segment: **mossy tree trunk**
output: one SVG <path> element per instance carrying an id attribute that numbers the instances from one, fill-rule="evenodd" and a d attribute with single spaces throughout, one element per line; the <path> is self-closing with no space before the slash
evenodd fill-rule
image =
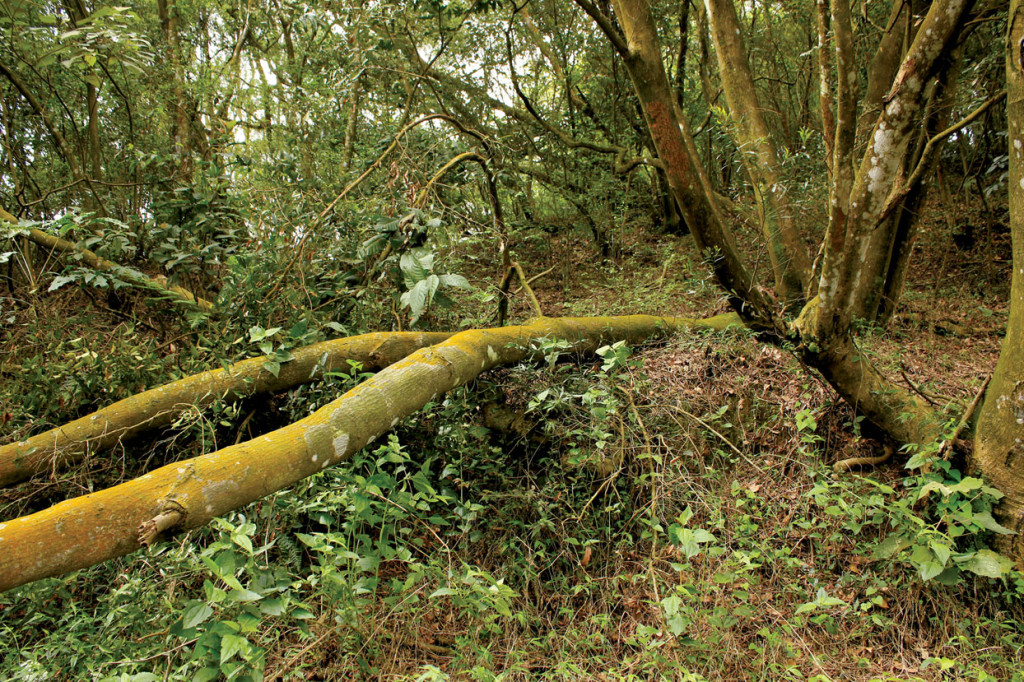
<path id="1" fill-rule="evenodd" d="M 232 400 L 247 396 L 278 392 L 322 378 L 328 371 L 350 371 L 350 361 L 369 371 L 379 370 L 421 348 L 446 340 L 453 334 L 438 332 L 381 332 L 322 342 L 293 351 L 291 360 L 281 365 L 276 375 L 264 367 L 269 357 L 258 357 L 239 362 L 229 367 L 196 374 L 134 395 L 64 425 L 19 441 L 0 446 L 0 487 L 12 485 L 40 473 L 57 472 L 87 457 L 108 450 L 142 432 L 168 426 L 187 409 L 207 407 L 218 399 Z"/>
<path id="2" fill-rule="evenodd" d="M 1019 535 L 1002 538 L 1007 545 L 1002 548 L 1014 558 L 1019 566 L 1024 567 L 1024 444 L 1024 313 L 1024 73 L 1024 5 L 1021 0 L 1011 0 L 1006 62 L 1008 135 L 1009 145 L 1009 200 L 1012 243 L 1012 272 L 1009 320 L 998 363 L 988 387 L 978 420 L 972 464 L 1005 496 L 996 511 L 1001 524 L 1016 531 Z"/>
<path id="3" fill-rule="evenodd" d="M 66 501 L 38 513 L 0 523 L 0 591 L 95 564 L 134 551 L 163 531 L 191 529 L 345 460 L 440 394 L 466 383 L 493 367 L 515 363 L 534 355 L 533 342 L 545 336 L 568 340 L 576 352 L 592 352 L 602 345 L 620 340 L 634 343 L 672 331 L 701 328 L 723 329 L 740 321 L 734 314 L 702 320 L 636 315 L 621 317 L 571 318 L 538 318 L 526 325 L 460 332 L 440 344 L 419 350 L 387 368 L 308 417 L 270 434 L 202 456 L 162 467 L 139 478 L 105 490 Z"/>
<path id="4" fill-rule="evenodd" d="M 86 265 L 98 271 L 107 273 L 137 287 L 148 290 L 186 307 L 208 313 L 214 310 L 214 303 L 196 296 L 181 286 L 167 285 L 140 272 L 105 259 L 92 251 L 56 236 L 34 228 L 24 230 L 25 236 L 32 242 L 41 247 L 67 255 L 77 257 Z M 18 225 L 18 219 L 0 206 L 0 220 L 14 225 Z"/>
<path id="5" fill-rule="evenodd" d="M 732 294 L 732 302 L 751 324 L 776 331 L 778 340 L 794 344 L 803 363 L 819 371 L 847 401 L 898 442 L 925 444 L 941 435 L 941 422 L 932 408 L 882 375 L 858 347 L 853 335 L 855 321 L 878 313 L 880 289 L 888 273 L 898 220 L 891 219 L 900 202 L 912 196 L 905 171 L 927 161 L 920 130 L 928 125 L 929 99 L 943 88 L 936 84 L 955 62 L 955 52 L 970 24 L 971 0 L 935 0 L 928 8 L 895 68 L 892 55 L 881 55 L 873 65 L 871 98 L 877 100 L 885 74 L 892 74 L 868 133 L 863 133 L 865 148 L 858 163 L 855 153 L 857 122 L 856 65 L 849 0 L 831 0 L 831 17 L 819 17 L 822 29 L 831 25 L 836 57 L 836 114 L 828 167 L 832 170 L 828 226 L 811 290 L 818 292 L 791 323 L 772 308 L 733 247 L 732 235 L 713 209 L 713 199 L 700 191 L 699 160 L 687 152 L 685 123 L 673 112 L 653 15 L 647 0 L 616 0 L 613 4 L 621 30 L 589 0 L 576 1 L 596 21 L 625 61 L 674 192 L 687 213 L 699 247 L 715 249 L 713 264 L 721 284 Z M 1004 525 L 1024 532 L 1024 355 L 1020 351 L 1024 336 L 1024 116 L 1022 73 L 1024 66 L 1024 13 L 1020 0 L 1011 3 L 1007 64 L 1010 159 L 1010 206 L 1014 256 L 1009 324 L 1000 359 L 987 393 L 977 427 L 973 465 L 1006 495 L 998 512 Z M 1024 533 L 1013 536 L 1008 552 L 1024 567 Z M 833 100 L 823 89 L 822 106 L 830 107 Z M 823 60 L 820 68 L 826 76 L 829 65 Z M 828 130 L 831 111 L 823 114 Z M 882 50 L 895 48 L 883 41 Z M 708 0 L 714 10 L 718 0 Z"/>
<path id="6" fill-rule="evenodd" d="M 872 230 L 896 178 L 896 172 L 922 104 L 922 90 L 935 71 L 938 58 L 953 42 L 965 5 L 959 0 L 938 0 L 924 19 L 929 31 L 920 31 L 896 77 L 891 98 L 876 124 L 878 143 L 868 150 L 856 173 L 853 164 L 856 94 L 850 79 L 841 77 L 836 97 L 838 113 L 832 163 L 835 178 L 830 223 L 823 251 L 820 281 L 815 284 L 820 294 L 809 301 L 795 323 L 785 319 L 774 300 L 755 279 L 736 246 L 733 234 L 721 217 L 707 183 L 702 181 L 702 171 L 684 118 L 679 115 L 664 68 L 654 15 L 646 0 L 618 0 L 613 3 L 621 30 L 589 0 L 577 0 L 578 4 L 595 19 L 617 49 L 628 69 L 672 189 L 692 228 L 698 247 L 707 254 L 721 285 L 729 292 L 734 307 L 754 326 L 770 331 L 779 342 L 795 343 L 804 362 L 819 371 L 843 397 L 869 417 L 871 421 L 901 442 L 925 442 L 939 433 L 933 410 L 914 394 L 886 379 L 858 349 L 852 336 L 854 312 L 863 283 L 871 274 L 859 269 L 864 263 L 862 251 L 872 239 Z M 835 0 L 832 21 L 837 47 L 837 69 L 844 77 L 854 69 L 848 0 Z M 792 262 L 788 244 L 780 239 L 780 262 Z"/>
<path id="7" fill-rule="evenodd" d="M 781 181 L 779 156 L 767 126 L 747 57 L 739 22 L 733 0 L 706 0 L 707 13 L 720 67 L 720 72 L 744 167 L 751 181 L 760 222 L 766 240 L 777 293 L 784 298 L 802 298 L 810 267 L 809 258 L 794 221 L 793 209 L 786 195 L 786 185 Z"/>

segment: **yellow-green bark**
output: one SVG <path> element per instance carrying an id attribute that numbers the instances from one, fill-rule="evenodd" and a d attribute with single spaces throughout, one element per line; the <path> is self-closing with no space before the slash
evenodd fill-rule
<path id="1" fill-rule="evenodd" d="M 189 407 L 206 407 L 219 398 L 233 399 L 244 396 L 281 391 L 322 377 L 326 371 L 349 370 L 348 361 L 360 362 L 366 370 L 376 370 L 387 366 L 418 349 L 448 339 L 452 333 L 381 332 L 323 342 L 292 351 L 293 359 L 282 365 L 277 376 L 262 367 L 268 357 L 248 359 L 226 368 L 200 373 L 132 396 L 79 419 L 24 440 L 0 446 L 0 487 L 11 485 L 38 473 L 59 470 L 84 458 L 86 454 L 104 451 L 140 432 L 169 425 Z"/>
<path id="2" fill-rule="evenodd" d="M 745 168 L 750 178 L 774 274 L 777 294 L 784 297 L 802 297 L 810 266 L 807 252 L 793 219 L 793 211 L 780 178 L 780 162 L 766 122 L 756 89 L 733 0 L 704 0 L 720 67 L 720 73 Z"/>
<path id="3" fill-rule="evenodd" d="M 1009 13 L 1006 66 L 1009 157 L 1009 199 L 1012 246 L 1012 271 L 1009 320 L 998 363 L 989 384 L 978 420 L 972 464 L 1005 496 L 996 511 L 1001 524 L 1017 532 L 1016 536 L 1002 539 L 1005 544 L 1001 549 L 1017 561 L 1018 567 L 1024 570 L 1024 485 L 1024 355 L 1021 350 L 1024 339 L 1024 72 L 1024 3 L 1020 0 L 1012 0 Z"/>
<path id="4" fill-rule="evenodd" d="M 206 312 L 212 311 L 214 307 L 210 301 L 197 297 L 191 292 L 179 286 L 168 286 L 137 271 L 123 266 L 103 258 L 90 250 L 58 237 L 36 229 L 32 228 L 25 230 L 25 235 L 33 242 L 43 247 L 65 253 L 79 255 L 84 263 L 93 269 L 112 274 L 133 285 L 159 293 L 190 307 Z M 0 219 L 17 225 L 17 219 L 0 207 Z"/>
<path id="5" fill-rule="evenodd" d="M 577 352 L 591 352 L 602 345 L 619 340 L 635 343 L 663 333 L 699 327 L 721 329 L 740 321 L 734 314 L 702 320 L 635 315 L 622 317 L 568 318 L 538 318 L 527 325 L 461 332 L 437 345 L 420 350 L 385 369 L 306 418 L 267 435 L 193 459 L 172 464 L 121 485 L 64 502 L 43 511 L 0 524 L 0 591 L 88 566 L 134 551 L 141 546 L 140 534 L 148 537 L 154 530 L 194 528 L 344 460 L 438 396 L 496 366 L 514 363 L 535 354 L 530 343 L 545 336 L 569 340 Z"/>

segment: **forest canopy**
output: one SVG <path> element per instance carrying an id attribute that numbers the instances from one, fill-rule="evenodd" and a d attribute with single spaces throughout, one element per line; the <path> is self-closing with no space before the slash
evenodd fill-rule
<path id="1" fill-rule="evenodd" d="M 1024 9 L 981 0 L 888 1 L 572 0 L 261 3 L 159 0 L 155 3 L 0 0 L 0 626 L 4 679 L 277 679 L 762 678 L 995 679 L 1019 673 L 1024 642 L 1024 104 Z"/>

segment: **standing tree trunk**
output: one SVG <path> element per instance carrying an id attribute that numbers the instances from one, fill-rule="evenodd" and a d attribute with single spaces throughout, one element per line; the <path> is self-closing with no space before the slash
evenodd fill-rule
<path id="1" fill-rule="evenodd" d="M 1016 536 L 1001 538 L 1005 544 L 1001 549 L 1012 557 L 1020 568 L 1024 568 L 1024 439 L 1024 356 L 1021 350 L 1024 345 L 1024 72 L 1024 1 L 1011 0 L 1009 12 L 1006 65 L 1008 134 L 1009 150 L 1009 201 L 1012 244 L 1012 274 L 1007 331 L 996 368 L 988 387 L 977 425 L 972 464 L 1005 496 L 996 511 L 1000 524 L 1017 532 Z"/>
<path id="2" fill-rule="evenodd" d="M 785 194 L 785 185 L 780 179 L 779 158 L 765 121 L 750 68 L 733 0 L 706 0 L 707 11 L 720 68 L 721 77 L 740 149 L 742 162 L 750 178 L 760 221 L 766 239 L 775 282 L 776 293 L 783 298 L 799 298 L 803 296 L 809 269 L 809 259 L 793 219 L 793 211 Z"/>
<path id="3" fill-rule="evenodd" d="M 621 30 L 589 0 L 576 2 L 592 16 L 623 58 L 632 78 L 660 159 L 697 242 L 709 258 L 721 285 L 726 289 L 735 308 L 754 325 L 772 331 L 781 342 L 794 343 L 804 363 L 818 370 L 846 400 L 899 442 L 927 442 L 939 434 L 935 412 L 919 397 L 886 379 L 860 350 L 852 337 L 854 312 L 868 282 L 876 275 L 865 271 L 865 254 L 897 177 L 897 172 L 922 110 L 925 88 L 937 71 L 940 58 L 947 53 L 959 34 L 965 6 L 963 0 L 937 0 L 933 3 L 899 71 L 859 169 L 854 173 L 853 154 L 856 114 L 855 60 L 849 0 L 834 0 L 831 8 L 838 78 L 836 130 L 830 224 L 824 246 L 818 296 L 807 303 L 797 320 L 791 323 L 781 317 L 772 302 L 751 275 L 734 244 L 732 233 L 719 217 L 700 172 L 685 125 L 672 105 L 674 98 L 667 81 L 654 18 L 646 0 L 615 0 L 614 7 Z"/>

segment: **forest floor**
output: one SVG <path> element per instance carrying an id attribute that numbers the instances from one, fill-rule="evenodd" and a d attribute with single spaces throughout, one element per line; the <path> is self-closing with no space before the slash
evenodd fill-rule
<path id="1" fill-rule="evenodd" d="M 971 577 L 951 586 L 923 580 L 909 563 L 878 557 L 877 545 L 916 509 L 904 492 L 904 453 L 873 469 L 834 474 L 834 461 L 886 450 L 831 389 L 784 352 L 743 333 L 684 334 L 638 350 L 610 349 L 602 358 L 567 362 L 552 339 L 549 364 L 500 370 L 456 391 L 402 424 L 388 443 L 312 480 L 154 550 L 0 597 L 0 677 L 7 679 L 203 679 L 261 669 L 269 680 L 774 679 L 858 680 L 1021 679 L 1024 662 L 1024 594 L 1013 582 Z M 961 224 L 980 224 L 956 245 L 925 229 L 900 313 L 888 330 L 866 336 L 865 348 L 889 373 L 955 416 L 971 402 L 995 364 L 1005 320 L 1010 240 L 981 215 L 962 215 Z M 546 315 L 647 314 L 710 316 L 728 308 L 685 237 L 659 237 L 637 228 L 620 236 L 617 256 L 603 265 L 586 237 L 568 231 L 522 244 L 517 254 L 534 285 Z M 16 509 L 37 508 L 92 483 L 82 476 L 23 485 L 0 495 L 0 520 Z M 132 351 L 157 367 L 191 367 L 173 356 L 175 346 L 143 330 L 104 351 L 128 367 Z M 263 429 L 281 421 L 273 412 L 308 410 L 337 387 L 298 390 L 251 407 L 266 412 Z M 70 357 L 90 350 L 67 338 L 68 310 L 62 331 L 33 326 L 39 356 Z M 32 377 L 9 368 L 1 398 L 32 393 Z M 234 579 L 253 593 L 278 595 L 253 605 L 223 597 Z M 494 276 L 457 257 L 451 264 L 481 287 Z M 147 446 L 155 464 L 177 445 L 165 434 Z M 142 378 L 108 372 L 104 381 L 130 393 Z M 216 416 L 239 431 L 249 405 Z M 28 337 L 8 335 L 6 351 L 23 353 Z M 513 320 L 529 316 L 524 296 L 513 305 Z M 112 317 L 108 336 L 124 322 Z"/>

